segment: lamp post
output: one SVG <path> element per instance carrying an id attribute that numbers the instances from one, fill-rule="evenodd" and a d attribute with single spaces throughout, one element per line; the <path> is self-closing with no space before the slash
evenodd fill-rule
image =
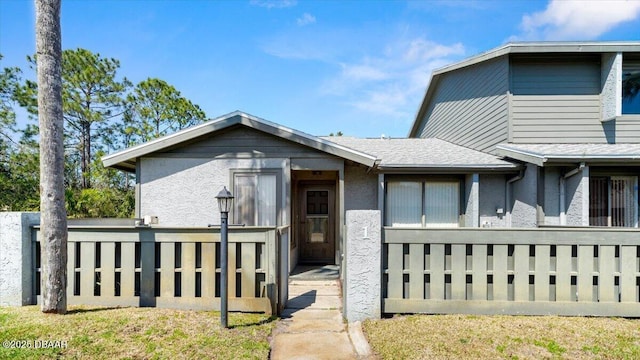
<path id="1" fill-rule="evenodd" d="M 221 238 L 221 257 L 221 282 L 220 286 L 221 306 L 221 325 L 224 329 L 228 327 L 228 247 L 228 214 L 231 209 L 234 196 L 224 187 L 218 194 L 216 197 L 221 217 L 221 228 L 220 232 Z"/>

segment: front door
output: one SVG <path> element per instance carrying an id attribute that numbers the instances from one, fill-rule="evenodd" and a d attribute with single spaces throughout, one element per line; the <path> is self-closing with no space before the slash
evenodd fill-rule
<path id="1" fill-rule="evenodd" d="M 300 229 L 299 233 L 300 239 L 300 261 L 310 263 L 322 263 L 333 264 L 335 257 L 335 207 L 334 186 L 310 185 L 301 187 L 299 199 L 302 201 L 299 207 L 300 215 Z"/>

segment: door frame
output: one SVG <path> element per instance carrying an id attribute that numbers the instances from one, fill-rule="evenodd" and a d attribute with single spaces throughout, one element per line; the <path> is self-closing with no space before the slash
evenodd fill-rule
<path id="1" fill-rule="evenodd" d="M 337 225 L 339 217 L 337 185 L 335 180 L 300 180 L 297 184 L 297 188 L 295 202 L 295 212 L 294 216 L 295 222 L 294 236 L 299 247 L 298 259 L 298 263 L 318 263 L 337 264 L 335 255 L 339 248 L 338 242 L 340 237 Z M 303 257 L 303 247 L 306 245 L 304 241 L 305 237 L 304 231 L 306 230 L 305 222 L 306 218 L 306 197 L 307 191 L 329 191 L 329 222 L 328 226 L 331 245 L 331 253 L 326 259 L 311 259 Z"/>

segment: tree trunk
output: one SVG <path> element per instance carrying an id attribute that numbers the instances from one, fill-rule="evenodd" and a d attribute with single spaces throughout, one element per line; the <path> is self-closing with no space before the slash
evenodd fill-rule
<path id="1" fill-rule="evenodd" d="M 83 122 L 82 125 L 81 144 L 82 148 L 81 163 L 81 180 L 82 189 L 87 189 L 91 188 L 91 147 L 91 131 L 90 126 L 92 125 L 88 122 Z"/>
<path id="2" fill-rule="evenodd" d="M 42 264 L 42 293 L 41 310 L 46 313 L 66 314 L 67 306 L 66 292 L 67 278 L 66 270 L 67 260 L 67 220 L 66 216 L 63 179 L 64 168 L 63 127 L 61 61 L 61 41 L 60 10 L 61 0 L 35 0 L 36 20 L 36 42 L 38 89 L 38 113 L 40 129 L 40 191 Z"/>

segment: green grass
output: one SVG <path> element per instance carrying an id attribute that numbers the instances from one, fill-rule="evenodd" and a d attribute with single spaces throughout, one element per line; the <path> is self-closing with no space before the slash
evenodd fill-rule
<path id="1" fill-rule="evenodd" d="M 640 320 L 632 319 L 541 316 L 475 316 L 453 315 L 411 315 L 379 320 L 368 320 L 363 323 L 363 329 L 375 353 L 382 359 L 640 359 Z"/>
<path id="2" fill-rule="evenodd" d="M 150 308 L 114 308 L 72 307 L 67 315 L 42 314 L 36 306 L 16 308 L 0 308 L 0 359 L 56 359 L 60 358 L 81 359 L 235 359 L 240 358 L 267 359 L 270 351 L 268 338 L 275 324 L 274 318 L 261 314 L 229 313 L 229 329 L 221 329 L 219 312 L 203 311 L 186 311 Z M 53 348 L 34 348 L 43 344 L 42 340 L 62 342 Z M 21 341 L 20 345 L 27 345 L 31 348 L 6 347 L 4 341 Z"/>

